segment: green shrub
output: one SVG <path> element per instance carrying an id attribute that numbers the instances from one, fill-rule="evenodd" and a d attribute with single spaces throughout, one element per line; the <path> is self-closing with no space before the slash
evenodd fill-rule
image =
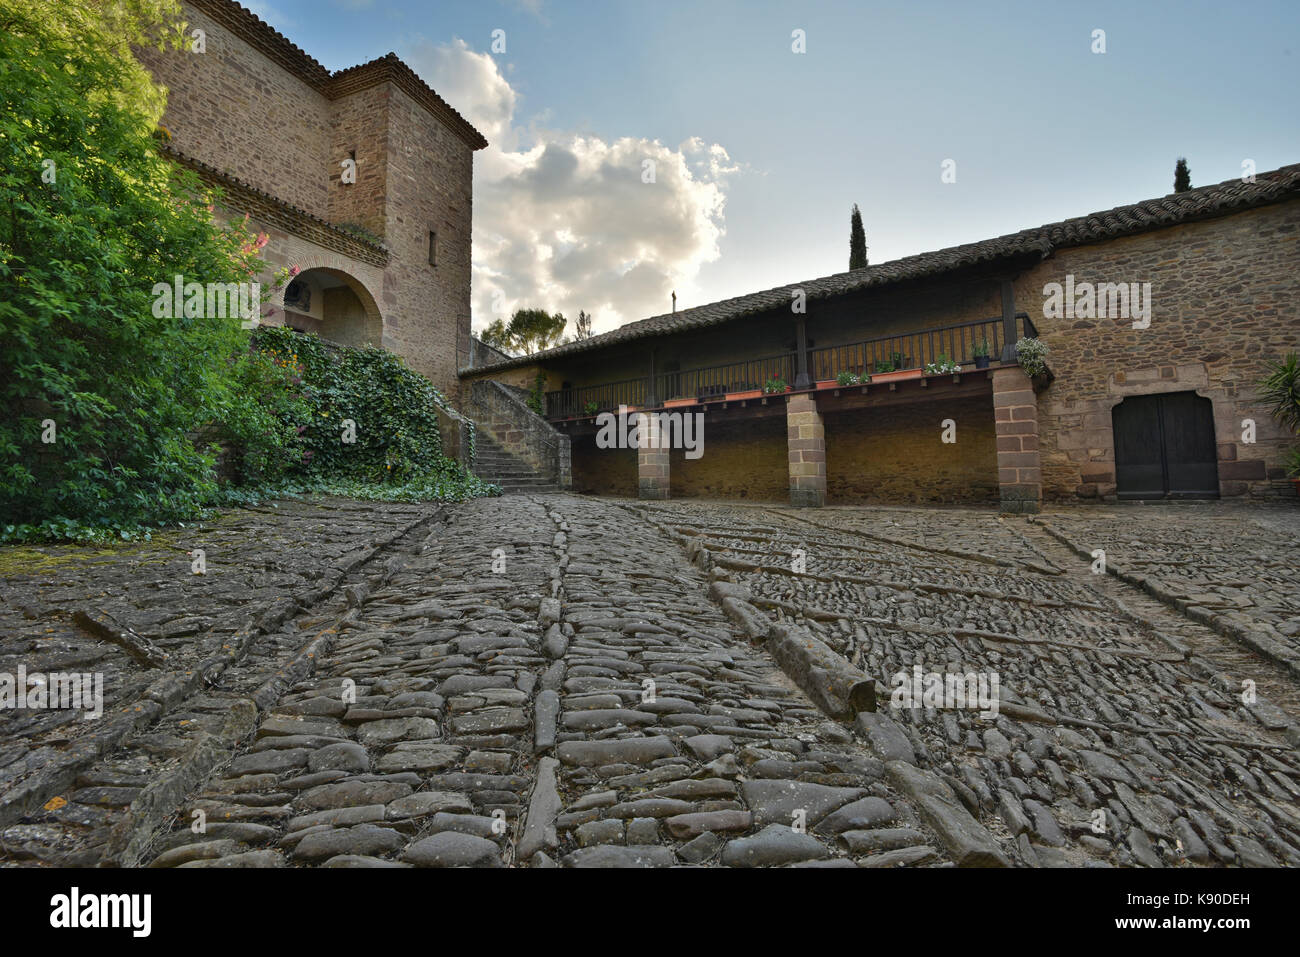
<path id="1" fill-rule="evenodd" d="M 213 455 L 194 438 L 227 405 L 233 380 L 228 359 L 245 347 L 239 320 L 155 316 L 153 287 L 177 274 L 201 282 L 247 282 L 257 274 L 257 245 L 241 222 L 220 226 L 213 218 L 214 195 L 160 154 L 154 136 L 163 107 L 162 91 L 132 56 L 131 45 L 159 45 L 163 22 L 180 14 L 173 2 L 134 0 L 108 5 L 86 0 L 67 0 L 54 16 L 46 5 L 0 0 L 0 206 L 0 336 L 0 511 L 8 525 L 0 533 L 57 538 L 74 526 L 103 538 L 142 523 L 175 522 L 195 515 L 214 492 Z"/>
<path id="2" fill-rule="evenodd" d="M 764 393 L 771 394 L 778 394 L 786 392 L 788 388 L 787 384 L 783 378 L 770 378 L 765 383 L 763 389 Z"/>
<path id="3" fill-rule="evenodd" d="M 1268 373 L 1259 386 L 1258 397 L 1269 405 L 1269 413 L 1288 430 L 1300 436 L 1300 356 L 1291 352 L 1280 361 L 1268 362 Z M 1300 477 L 1300 447 L 1294 447 L 1284 454 L 1283 463 L 1288 475 Z"/>
<path id="4" fill-rule="evenodd" d="M 302 478 L 331 483 L 347 481 L 397 485 L 421 482 L 426 475 L 455 473 L 460 467 L 443 455 L 437 410 L 451 408 L 447 400 L 427 379 L 407 367 L 400 357 L 377 348 L 332 348 L 315 336 L 300 334 L 283 327 L 261 327 L 255 336 L 255 349 L 286 372 L 278 381 L 282 395 L 278 407 L 286 427 L 280 434 L 289 437 L 290 461 L 296 456 L 301 464 L 293 472 Z"/>
<path id="5" fill-rule="evenodd" d="M 1260 384 L 1258 395 L 1261 400 L 1268 403 L 1270 414 L 1291 432 L 1300 432 L 1300 356 L 1290 352 L 1282 361 L 1268 362 L 1268 374 Z"/>

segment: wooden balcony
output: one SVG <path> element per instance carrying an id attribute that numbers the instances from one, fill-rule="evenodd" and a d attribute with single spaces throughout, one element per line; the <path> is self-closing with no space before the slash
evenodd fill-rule
<path id="1" fill-rule="evenodd" d="M 724 401 L 746 401 L 761 397 L 765 386 L 775 379 L 794 387 L 801 365 L 798 351 L 745 359 L 720 365 L 699 367 L 546 393 L 546 417 L 552 420 L 586 418 L 624 406 L 636 409 L 658 408 L 667 404 Z M 968 370 L 975 368 L 977 346 L 987 343 L 987 356 L 995 363 L 1008 354 L 1008 325 L 1003 316 L 806 350 L 802 366 L 807 372 L 809 387 L 819 381 L 833 380 L 841 373 L 880 375 L 891 372 L 921 370 L 944 357 Z M 1015 337 L 1038 335 L 1026 313 L 1015 314 Z"/>

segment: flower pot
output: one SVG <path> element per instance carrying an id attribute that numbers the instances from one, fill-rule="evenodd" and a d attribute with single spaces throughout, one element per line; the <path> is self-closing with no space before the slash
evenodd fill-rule
<path id="1" fill-rule="evenodd" d="M 689 406 L 696 404 L 697 399 L 689 398 L 677 398 L 665 400 L 664 407 L 669 408 Z"/>
<path id="2" fill-rule="evenodd" d="M 982 356 L 976 356 L 974 359 L 976 369 L 985 369 L 989 368 L 990 362 L 990 357 L 986 355 Z"/>
<path id="3" fill-rule="evenodd" d="M 877 373 L 873 373 L 871 379 L 872 384 L 921 378 L 923 373 L 921 369 L 912 369 L 889 372 Z"/>
<path id="4" fill-rule="evenodd" d="M 763 395 L 762 389 L 753 389 L 736 392 L 730 392 L 725 394 L 725 401 L 737 401 L 758 398 Z"/>

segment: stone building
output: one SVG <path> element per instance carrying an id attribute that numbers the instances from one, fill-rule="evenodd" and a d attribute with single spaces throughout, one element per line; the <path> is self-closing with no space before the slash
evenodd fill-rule
<path id="1" fill-rule="evenodd" d="M 648 497 L 685 496 L 785 500 L 807 505 L 840 502 L 1000 503 L 1006 510 L 1033 511 L 1047 500 L 1293 495 L 1281 459 L 1292 439 L 1273 421 L 1255 395 L 1269 360 L 1300 349 L 1300 169 L 1297 165 L 1091 215 L 634 322 L 602 335 L 535 354 L 461 370 L 462 383 L 477 393 L 488 384 L 545 391 L 546 416 L 556 434 L 568 437 L 572 484 L 577 490 Z M 692 459 L 681 449 L 599 448 L 597 414 L 621 407 L 703 415 L 704 454 Z M 1046 371 L 1032 378 L 1018 365 L 1015 343 L 1027 335 L 1047 344 Z M 871 375 L 867 384 L 842 385 L 840 373 Z M 960 371 L 925 370 L 946 359 Z"/>
<path id="2" fill-rule="evenodd" d="M 398 353 L 448 395 L 456 395 L 456 370 L 470 363 L 470 286 L 473 153 L 488 144 L 478 131 L 393 54 L 334 74 L 242 6 L 230 0 L 184 0 L 186 31 L 203 42 L 184 52 L 141 50 L 138 58 L 169 91 L 165 119 L 173 157 L 225 191 L 224 212 L 249 215 L 250 226 L 270 237 L 263 251 L 269 275 L 283 265 L 302 269 L 295 281 L 275 294 L 274 311 L 264 322 L 284 323 L 348 345 L 375 344 Z"/>

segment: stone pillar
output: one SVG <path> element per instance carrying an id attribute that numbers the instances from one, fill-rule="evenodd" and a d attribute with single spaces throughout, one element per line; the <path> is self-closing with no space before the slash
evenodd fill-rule
<path id="1" fill-rule="evenodd" d="M 1042 497 L 1042 479 L 1040 463 L 1037 409 L 1037 398 L 1029 378 L 1019 366 L 1008 366 L 993 370 L 993 397 L 999 478 L 1002 511 L 1012 513 L 1036 513 L 1040 509 Z"/>
<path id="2" fill-rule="evenodd" d="M 790 396 L 787 404 L 788 450 L 791 504 L 800 507 L 820 507 L 825 504 L 827 484 L 824 423 L 813 396 L 806 394 Z"/>
<path id="3" fill-rule="evenodd" d="M 666 499 L 670 497 L 670 444 L 671 434 L 666 430 L 662 433 L 658 428 L 658 421 L 653 415 L 642 415 L 639 421 L 638 440 L 638 486 L 640 499 Z"/>

